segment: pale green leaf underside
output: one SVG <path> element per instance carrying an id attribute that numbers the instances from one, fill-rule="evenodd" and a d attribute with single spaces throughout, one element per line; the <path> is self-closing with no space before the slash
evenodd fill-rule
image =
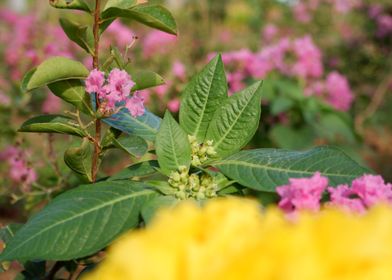
<path id="1" fill-rule="evenodd" d="M 261 90 L 262 82 L 260 81 L 247 88 L 240 92 L 234 94 L 216 111 L 207 131 L 206 140 L 214 140 L 214 147 L 217 153 L 220 157 L 224 157 L 238 151 L 248 143 L 258 128 L 261 111 Z"/>
<path id="2" fill-rule="evenodd" d="M 164 174 L 169 175 L 171 171 L 177 170 L 180 166 L 184 166 L 189 167 L 191 159 L 191 150 L 187 135 L 178 124 L 171 115 L 167 110 L 159 131 L 157 135 L 156 142 L 156 151 L 158 158 L 159 165 Z"/>
<path id="3" fill-rule="evenodd" d="M 287 184 L 289 178 L 311 177 L 317 170 L 324 176 L 328 177 L 330 185 L 334 186 L 341 184 L 349 183 L 355 178 L 371 171 L 359 165 L 343 152 L 336 148 L 330 147 L 320 147 L 305 151 L 292 151 L 280 149 L 259 149 L 242 151 L 214 164 L 218 168 L 227 176 L 245 186 L 256 190 L 274 192 L 276 187 Z"/>
<path id="4" fill-rule="evenodd" d="M 224 71 L 224 66 L 220 54 L 213 58 L 206 67 L 198 74 L 197 74 L 187 86 L 182 93 L 183 97 L 179 114 L 180 122 L 181 127 L 190 135 L 195 135 L 199 142 L 204 142 L 208 127 L 217 109 L 224 103 L 227 98 L 227 83 Z"/>
<path id="5" fill-rule="evenodd" d="M 141 208 L 147 201 L 155 196 L 154 191 L 144 189 L 142 184 L 134 182 L 119 182 L 103 182 L 92 185 L 82 186 L 62 194 L 40 212 L 30 219 L 24 227 L 20 229 L 1 255 L 0 260 L 31 260 L 35 259 L 54 260 L 67 260 L 85 257 L 102 249 L 122 233 L 138 224 Z"/>

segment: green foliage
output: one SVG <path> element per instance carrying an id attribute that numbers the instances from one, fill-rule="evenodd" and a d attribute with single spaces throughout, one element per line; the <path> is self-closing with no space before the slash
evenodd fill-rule
<path id="1" fill-rule="evenodd" d="M 141 183 L 114 181 L 81 186 L 59 196 L 39 213 L 33 217 L 19 230 L 1 255 L 0 260 L 31 260 L 35 259 L 56 260 L 67 260 L 85 257 L 102 249 L 123 232 L 138 225 L 140 212 L 143 205 L 156 195 L 153 191 L 145 189 Z"/>
<path id="2" fill-rule="evenodd" d="M 81 145 L 82 146 L 75 147 L 71 147 L 66 150 L 64 154 L 64 161 L 68 167 L 83 178 L 89 182 L 92 182 L 91 167 L 91 160 L 92 150 L 89 142 L 85 137 Z"/>
<path id="3" fill-rule="evenodd" d="M 180 123 L 182 127 L 188 134 L 196 137 L 199 142 L 204 142 L 208 127 L 216 111 L 227 98 L 227 83 L 222 60 L 220 54 L 213 58 L 204 69 L 200 73 L 193 77 L 192 81 L 187 86 L 182 93 L 184 97 L 181 105 L 179 114 L 180 118 Z"/>
<path id="4" fill-rule="evenodd" d="M 23 79 L 21 87 L 22 91 L 30 91 L 59 81 L 75 79 L 83 79 L 88 76 L 89 72 L 83 64 L 79 62 L 63 57 L 53 57 L 46 60 L 42 63 L 36 68 L 28 72 Z"/>
<path id="5" fill-rule="evenodd" d="M 258 82 L 242 91 L 233 95 L 216 111 L 207 131 L 206 139 L 215 141 L 213 143 L 215 150 L 219 156 L 224 157 L 229 155 L 239 150 L 248 143 L 258 128 L 258 124 L 261 112 L 261 90 L 262 82 Z"/>
<path id="6" fill-rule="evenodd" d="M 123 135 L 118 138 L 114 139 L 114 146 L 118 148 L 123 150 L 129 154 L 136 157 L 140 157 L 144 155 L 147 151 L 148 147 L 148 145 L 144 139 L 140 137 L 133 135 Z"/>
<path id="7" fill-rule="evenodd" d="M 131 179 L 134 177 L 142 177 L 146 176 L 151 175 L 157 172 L 157 168 L 159 167 L 158 162 L 155 160 L 151 160 L 149 161 L 139 162 L 139 163 L 129 166 L 119 172 L 108 178 L 108 181 L 120 180 Z"/>
<path id="8" fill-rule="evenodd" d="M 137 1 L 135 0 L 108 0 L 103 10 L 104 11 L 112 7 L 122 8 L 123 9 L 127 9 L 137 4 Z"/>
<path id="9" fill-rule="evenodd" d="M 82 137 L 86 136 L 85 132 L 81 129 L 79 125 L 74 122 L 71 118 L 65 116 L 59 115 L 40 115 L 42 116 L 37 116 L 30 119 L 25 122 L 21 126 L 18 131 L 23 132 L 35 132 L 56 133 L 72 135 Z"/>
<path id="10" fill-rule="evenodd" d="M 154 87 L 161 85 L 165 83 L 163 78 L 161 76 L 154 72 L 145 70 L 139 71 L 134 71 L 133 71 L 130 67 L 126 68 L 127 72 L 131 75 L 132 79 L 136 84 L 133 88 L 133 90 L 141 90 Z"/>
<path id="11" fill-rule="evenodd" d="M 141 5 L 136 5 L 129 8 L 115 7 L 110 7 L 106 9 L 102 12 L 102 19 L 107 22 L 113 21 L 116 18 L 120 17 L 134 20 L 150 27 L 172 34 L 177 35 L 177 26 L 175 21 L 173 17 L 169 11 L 161 5 L 149 4 L 139 4 Z M 105 27 L 108 26 L 104 24 Z"/>
<path id="12" fill-rule="evenodd" d="M 69 20 L 65 18 L 60 18 L 60 24 L 68 38 L 77 44 L 88 53 L 92 55 L 94 52 L 94 37 L 93 32 L 91 27 L 87 26 L 80 26 L 80 25 Z"/>
<path id="13" fill-rule="evenodd" d="M 324 176 L 328 177 L 331 185 L 335 186 L 339 184 L 349 183 L 357 177 L 370 172 L 369 170 L 360 166 L 340 150 L 332 147 L 320 147 L 302 152 L 279 149 L 259 149 L 242 151 L 213 164 L 217 168 L 228 177 L 249 188 L 261 191 L 275 192 L 275 187 L 282 185 L 287 184 L 289 178 L 304 177 L 308 177 L 312 175 L 316 172 L 320 172 Z"/>
<path id="14" fill-rule="evenodd" d="M 141 211 L 141 214 L 145 222 L 148 223 L 151 221 L 154 216 L 156 212 L 162 208 L 168 208 L 173 207 L 178 204 L 181 201 L 172 196 L 159 196 L 155 198 L 154 198 L 146 203 L 143 207 Z"/>
<path id="15" fill-rule="evenodd" d="M 91 11 L 89 6 L 85 1 L 81 0 L 49 0 L 50 5 L 56 8 L 61 9 L 71 9 L 80 10 L 84 11 L 89 12 Z"/>
<path id="16" fill-rule="evenodd" d="M 173 171 L 178 170 L 180 166 L 184 166 L 188 168 L 190 166 L 191 158 L 191 149 L 187 134 L 183 130 L 174 119 L 170 113 L 166 111 L 165 115 L 155 141 L 156 151 L 158 157 L 158 161 L 161 169 L 164 174 L 169 175 Z"/>

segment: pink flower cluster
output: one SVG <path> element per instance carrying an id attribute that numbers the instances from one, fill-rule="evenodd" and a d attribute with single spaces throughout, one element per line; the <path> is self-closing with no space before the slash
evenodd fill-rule
<path id="1" fill-rule="evenodd" d="M 26 158 L 26 154 L 19 148 L 14 146 L 10 146 L 0 152 L 0 160 L 8 162 L 9 170 L 9 177 L 14 183 L 21 184 L 22 191 L 29 191 L 31 186 L 37 179 L 37 175 L 34 169 L 29 166 Z"/>
<path id="2" fill-rule="evenodd" d="M 113 113 L 119 104 L 124 103 L 126 107 L 133 117 L 135 117 L 143 115 L 145 111 L 144 106 L 144 100 L 140 94 L 136 92 L 131 96 L 131 91 L 135 84 L 132 80 L 130 75 L 124 70 L 114 69 L 110 72 L 107 80 L 105 77 L 105 73 L 94 68 L 90 73 L 86 80 L 86 91 L 89 93 L 96 93 L 101 103 L 101 107 L 99 108 L 106 116 L 108 112 Z"/>
<path id="3" fill-rule="evenodd" d="M 155 30 L 153 31 L 148 33 L 142 42 L 143 44 L 143 54 L 145 58 L 149 58 L 153 56 L 158 54 L 160 55 L 165 54 L 171 50 L 175 45 L 177 41 L 177 37 L 174 35 L 169 34 L 161 31 Z"/>
<path id="4" fill-rule="evenodd" d="M 383 38 L 391 34 L 392 34 L 392 15 L 388 14 L 380 4 L 374 4 L 369 7 L 368 15 L 375 21 L 377 25 L 377 30 L 376 35 L 381 38 Z"/>
<path id="5" fill-rule="evenodd" d="M 326 204 L 343 208 L 355 212 L 360 213 L 364 212 L 367 208 L 371 207 L 377 203 L 383 202 L 392 203 L 392 184 L 384 182 L 382 176 L 370 175 L 364 175 L 356 179 L 352 183 L 350 188 L 348 185 L 340 185 L 336 187 L 328 187 L 328 179 L 320 175 L 317 171 L 312 177 L 306 178 L 293 178 L 289 179 L 289 184 L 277 188 L 277 192 L 281 198 L 278 206 L 287 213 L 293 213 L 298 210 L 318 211 L 320 208 L 322 196 L 326 190 L 331 200 Z"/>

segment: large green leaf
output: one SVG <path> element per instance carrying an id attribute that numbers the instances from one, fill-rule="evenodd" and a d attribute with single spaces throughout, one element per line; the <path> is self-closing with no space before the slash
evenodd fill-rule
<path id="1" fill-rule="evenodd" d="M 131 19 L 153 28 L 172 34 L 177 34 L 177 26 L 175 21 L 173 17 L 169 11 L 161 5 L 151 4 L 140 4 L 126 9 L 115 7 L 111 7 L 102 12 L 102 20 L 111 22 L 114 19 L 119 17 Z"/>
<path id="2" fill-rule="evenodd" d="M 80 10 L 88 12 L 92 11 L 91 10 L 89 6 L 85 1 L 81 0 L 49 0 L 50 5 L 56 8 L 61 9 L 71 9 Z"/>
<path id="3" fill-rule="evenodd" d="M 247 187 L 257 190 L 273 192 L 277 186 L 287 184 L 289 178 L 308 177 L 318 171 L 324 176 L 329 178 L 330 185 L 334 186 L 340 184 L 349 183 L 355 178 L 371 171 L 359 165 L 339 149 L 331 147 L 319 147 L 306 151 L 292 151 L 280 149 L 259 149 L 242 151 L 214 164 L 218 168 L 228 177 Z"/>
<path id="4" fill-rule="evenodd" d="M 132 78 L 132 80 L 137 84 L 131 89 L 134 90 L 140 90 L 157 86 L 164 84 L 164 80 L 161 76 L 154 72 L 145 70 L 146 71 L 135 71 L 127 69 L 128 74 L 129 72 Z"/>
<path id="5" fill-rule="evenodd" d="M 80 80 L 65 80 L 63 81 L 56 82 L 48 85 L 49 89 L 57 96 L 67 102 L 73 105 L 78 109 L 83 112 L 93 117 L 94 113 L 92 110 L 91 105 L 90 95 L 85 92 L 85 88 Z"/>
<path id="6" fill-rule="evenodd" d="M 110 126 L 119 130 L 126 133 L 135 135 L 141 137 L 146 140 L 150 141 L 154 141 L 160 125 L 161 119 L 157 116 L 146 110 L 143 116 L 136 117 L 132 117 L 127 109 L 123 108 L 117 113 L 113 115 L 108 118 L 103 119 L 104 122 Z"/>
<path id="7" fill-rule="evenodd" d="M 31 218 L 17 233 L 0 256 L 0 260 L 32 260 L 36 259 L 53 260 L 69 260 L 88 256 L 102 249 L 123 232 L 138 225 L 141 208 L 144 204 L 155 196 L 155 192 L 145 189 L 142 184 L 130 181 L 124 182 L 118 181 L 116 182 L 102 182 L 90 185 L 85 185 L 69 191 L 59 196 L 40 212 Z"/>
<path id="8" fill-rule="evenodd" d="M 187 86 L 182 93 L 183 97 L 179 114 L 180 122 L 181 127 L 190 135 L 194 135 L 201 142 L 204 142 L 208 127 L 217 109 L 224 103 L 227 98 L 227 83 L 224 71 L 223 63 L 220 54 L 213 58 L 206 67 L 198 74 L 197 74 Z"/>
<path id="9" fill-rule="evenodd" d="M 64 154 L 64 161 L 69 168 L 82 177 L 88 181 L 92 183 L 91 169 L 91 165 L 92 149 L 88 140 L 88 139 L 84 138 L 82 143 L 80 147 L 71 147 L 66 150 Z"/>
<path id="10" fill-rule="evenodd" d="M 91 27 L 85 26 L 81 26 L 78 24 L 71 21 L 66 18 L 60 18 L 60 24 L 68 38 L 77 44 L 82 48 L 88 53 L 91 55 L 95 54 L 94 53 L 94 36 Z"/>
<path id="11" fill-rule="evenodd" d="M 156 146 L 156 152 L 158 159 L 159 164 L 161 169 L 164 174 L 169 175 L 173 171 L 177 170 L 180 166 L 184 166 L 189 167 L 191 160 L 191 149 L 187 134 L 185 133 L 172 116 L 167 110 L 158 133 L 155 144 Z"/>
<path id="12" fill-rule="evenodd" d="M 21 87 L 22 91 L 30 91 L 43 86 L 56 82 L 64 80 L 75 79 L 83 79 L 87 77 L 89 73 L 87 69 L 82 63 L 63 57 L 53 57 L 46 60 L 42 63 L 36 68 L 31 70 L 27 73 L 23 79 Z"/>
<path id="13" fill-rule="evenodd" d="M 140 157 L 144 155 L 147 151 L 148 149 L 148 145 L 146 141 L 142 138 L 134 135 L 123 135 L 118 138 L 116 138 L 113 140 L 116 147 L 123 150 L 129 154 L 134 156 L 136 157 Z"/>
<path id="14" fill-rule="evenodd" d="M 239 150 L 248 143 L 256 131 L 258 127 L 261 111 L 261 90 L 262 82 L 260 81 L 240 92 L 233 95 L 216 111 L 207 131 L 206 140 L 214 140 L 214 147 L 218 155 L 222 157 L 229 155 Z"/>
<path id="15" fill-rule="evenodd" d="M 84 132 L 80 127 L 73 119 L 65 116 L 59 115 L 42 115 L 31 118 L 22 124 L 18 131 L 23 132 L 37 132 L 52 133 L 56 133 L 74 135 L 82 137 L 86 136 Z"/>
<path id="16" fill-rule="evenodd" d="M 6 226 L 5 226 L 0 229 L 0 240 L 4 242 L 4 244 L 8 244 L 14 237 L 16 233 L 23 225 L 21 224 L 10 224 Z"/>
<path id="17" fill-rule="evenodd" d="M 160 167 L 159 166 L 158 162 L 154 160 L 150 160 L 152 161 L 147 161 L 138 163 L 127 167 L 109 178 L 108 181 L 120 180 L 131 179 L 134 177 L 141 177 L 151 175 L 157 172 L 156 168 Z"/>

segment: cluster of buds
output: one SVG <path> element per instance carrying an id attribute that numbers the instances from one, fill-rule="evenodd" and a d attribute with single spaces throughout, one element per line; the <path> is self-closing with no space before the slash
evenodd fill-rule
<path id="1" fill-rule="evenodd" d="M 191 145 L 192 153 L 192 162 L 191 162 L 193 166 L 199 166 L 203 164 L 210 158 L 215 156 L 216 152 L 213 146 L 213 142 L 212 140 L 208 140 L 204 143 L 198 143 L 196 137 L 194 136 L 188 135 L 188 138 Z"/>
<path id="2" fill-rule="evenodd" d="M 217 196 L 216 191 L 217 193 L 218 186 L 215 181 L 213 177 L 207 174 L 194 174 L 189 175 L 189 170 L 185 166 L 181 166 L 178 171 L 172 172 L 169 178 L 169 183 L 172 187 L 176 189 L 175 196 L 179 199 L 187 199 L 191 198 L 199 200 L 215 197 Z"/>

